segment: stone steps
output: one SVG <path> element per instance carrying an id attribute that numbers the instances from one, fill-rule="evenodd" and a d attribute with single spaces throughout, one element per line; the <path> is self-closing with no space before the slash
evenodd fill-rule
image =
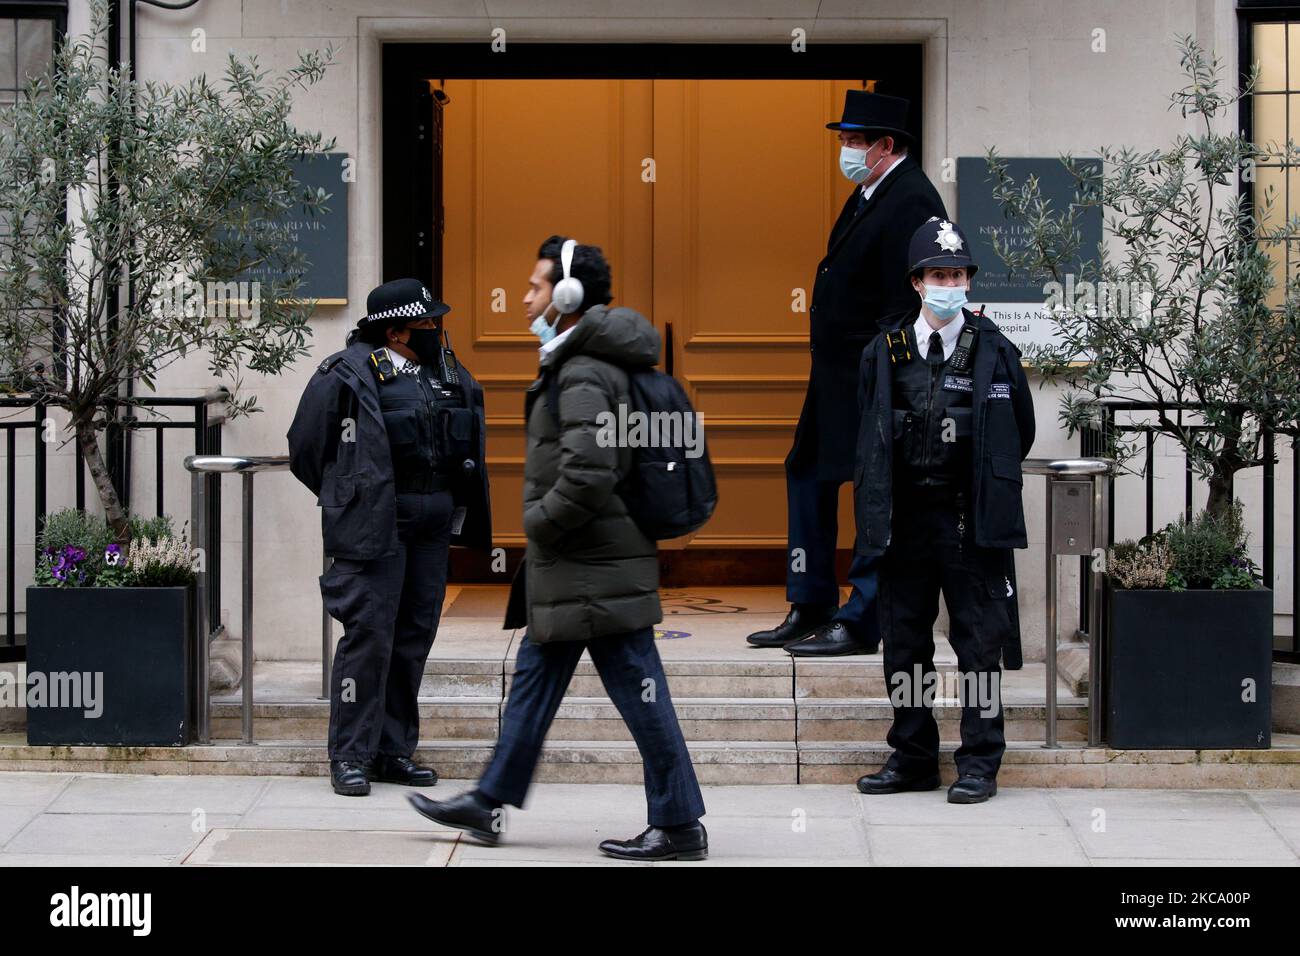
<path id="1" fill-rule="evenodd" d="M 886 699 L 695 698 L 674 696 L 674 705 L 687 742 L 744 741 L 847 741 L 884 740 L 892 720 L 892 708 Z M 421 700 L 421 739 L 496 739 L 505 702 L 493 697 L 449 697 Z M 563 700 L 549 733 L 549 740 L 631 741 L 631 737 L 615 706 L 606 697 L 568 697 Z M 324 740 L 328 732 L 328 703 L 317 701 L 260 702 L 254 705 L 254 739 L 259 740 Z M 1038 703 L 1004 703 L 1007 740 L 1042 741 L 1045 731 L 1045 708 Z M 241 711 L 238 703 L 222 701 L 213 705 L 212 739 L 235 740 L 241 737 Z M 1087 712 L 1082 702 L 1058 707 L 1058 740 L 1087 741 Z M 942 740 L 959 740 L 960 708 L 953 702 L 938 701 L 934 709 Z"/>
<path id="2" fill-rule="evenodd" d="M 1271 750 L 1159 751 L 1121 751 L 1068 744 L 1052 751 L 1028 741 L 1010 742 L 998 779 L 1003 787 L 1063 787 L 1300 789 L 1300 735 L 1277 735 Z M 267 741 L 250 747 L 225 743 L 177 748 L 29 747 L 19 734 L 0 735 L 0 771 L 35 771 L 326 776 L 327 760 L 323 742 Z M 862 774 L 877 769 L 890 754 L 882 740 L 862 742 L 717 741 L 691 742 L 690 749 L 699 780 L 706 784 L 765 784 L 820 783 L 850 785 Z M 617 741 L 550 740 L 544 749 L 536 779 L 548 782 L 591 783 L 639 783 L 642 779 L 641 763 L 634 745 Z M 493 740 L 441 740 L 422 741 L 416 758 L 435 766 L 447 780 L 475 780 L 491 753 Z M 954 779 L 951 742 L 942 746 L 941 771 L 945 783 Z"/>
<path id="3" fill-rule="evenodd" d="M 753 660 L 737 659 L 716 660 L 664 659 L 663 664 L 674 699 L 695 698 L 884 698 L 888 692 L 881 655 L 847 659 L 820 661 L 795 660 L 783 654 L 778 659 L 770 652 L 755 651 Z M 512 680 L 513 661 L 494 659 L 432 659 L 427 662 L 420 693 L 423 698 L 507 696 Z M 565 696 L 573 698 L 605 697 L 604 688 L 592 662 L 584 657 L 579 663 Z M 934 667 L 943 678 L 956 673 L 955 660 L 937 659 Z"/>

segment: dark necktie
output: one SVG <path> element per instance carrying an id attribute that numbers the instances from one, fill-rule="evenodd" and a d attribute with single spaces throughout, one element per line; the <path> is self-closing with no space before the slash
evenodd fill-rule
<path id="1" fill-rule="evenodd" d="M 859 188 L 858 201 L 855 211 L 855 215 L 861 212 L 867 202 L 867 197 Z"/>
<path id="2" fill-rule="evenodd" d="M 926 358 L 927 364 L 932 367 L 941 366 L 945 363 L 942 338 L 938 331 L 933 331 L 929 337 Z"/>

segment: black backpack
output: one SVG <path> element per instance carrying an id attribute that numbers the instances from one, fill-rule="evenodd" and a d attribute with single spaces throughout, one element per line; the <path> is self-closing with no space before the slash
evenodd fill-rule
<path id="1" fill-rule="evenodd" d="M 717 505 L 717 487 L 702 429 L 699 425 L 700 456 L 687 458 L 684 443 L 634 446 L 632 471 L 620 482 L 617 490 L 635 523 L 646 536 L 653 540 L 671 539 L 696 531 L 710 519 Z M 655 368 L 624 369 L 629 377 L 630 413 L 639 412 L 648 417 L 653 413 L 669 412 L 698 423 L 695 412 L 685 392 L 676 379 Z M 557 368 L 549 369 L 546 402 L 552 415 L 559 424 L 559 385 Z"/>

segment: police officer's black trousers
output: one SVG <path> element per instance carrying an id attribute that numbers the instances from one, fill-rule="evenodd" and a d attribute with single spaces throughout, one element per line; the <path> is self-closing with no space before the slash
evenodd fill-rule
<path id="1" fill-rule="evenodd" d="M 887 688 L 894 706 L 894 720 L 887 739 L 894 751 L 886 765 L 910 777 L 937 773 L 940 737 L 930 704 L 937 697 L 956 697 L 962 702 L 961 745 L 954 755 L 958 773 L 995 777 L 1005 748 L 1000 686 L 1000 655 L 1011 630 L 1010 550 L 974 547 L 969 508 L 949 492 L 923 494 L 913 489 L 900 496 L 896 485 L 890 541 L 880 565 L 878 605 Z M 949 640 L 957 656 L 959 675 L 955 685 L 935 683 L 933 626 L 937 618 L 939 593 L 943 593 L 950 620 Z M 965 525 L 964 534 L 959 534 L 959 522 Z"/>
<path id="2" fill-rule="evenodd" d="M 444 600 L 453 499 L 449 491 L 397 494 L 398 549 L 393 554 L 366 561 L 337 559 L 320 580 L 326 609 L 343 624 L 344 633 L 337 646 L 332 672 L 328 749 L 330 760 L 367 760 L 378 754 L 411 757 L 419 738 L 418 694 L 425 663 L 435 637 Z"/>

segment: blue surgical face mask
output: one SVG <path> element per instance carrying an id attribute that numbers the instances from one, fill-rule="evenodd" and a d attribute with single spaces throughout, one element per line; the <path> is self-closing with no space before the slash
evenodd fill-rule
<path id="1" fill-rule="evenodd" d="M 851 181 L 857 184 L 862 184 L 871 174 L 879 163 L 879 159 L 875 165 L 867 165 L 866 157 L 870 147 L 865 150 L 842 145 L 839 160 L 839 164 L 842 174 Z"/>
<path id="2" fill-rule="evenodd" d="M 549 304 L 546 309 L 538 317 L 534 319 L 530 326 L 530 330 L 539 340 L 542 345 L 546 344 L 556 336 L 556 329 L 551 323 L 547 321 L 547 315 L 550 310 Z"/>
<path id="3" fill-rule="evenodd" d="M 935 286 L 924 284 L 925 294 L 923 298 L 924 303 L 935 316 L 945 322 L 955 317 L 967 303 L 967 291 L 964 287 L 944 286 Z"/>

